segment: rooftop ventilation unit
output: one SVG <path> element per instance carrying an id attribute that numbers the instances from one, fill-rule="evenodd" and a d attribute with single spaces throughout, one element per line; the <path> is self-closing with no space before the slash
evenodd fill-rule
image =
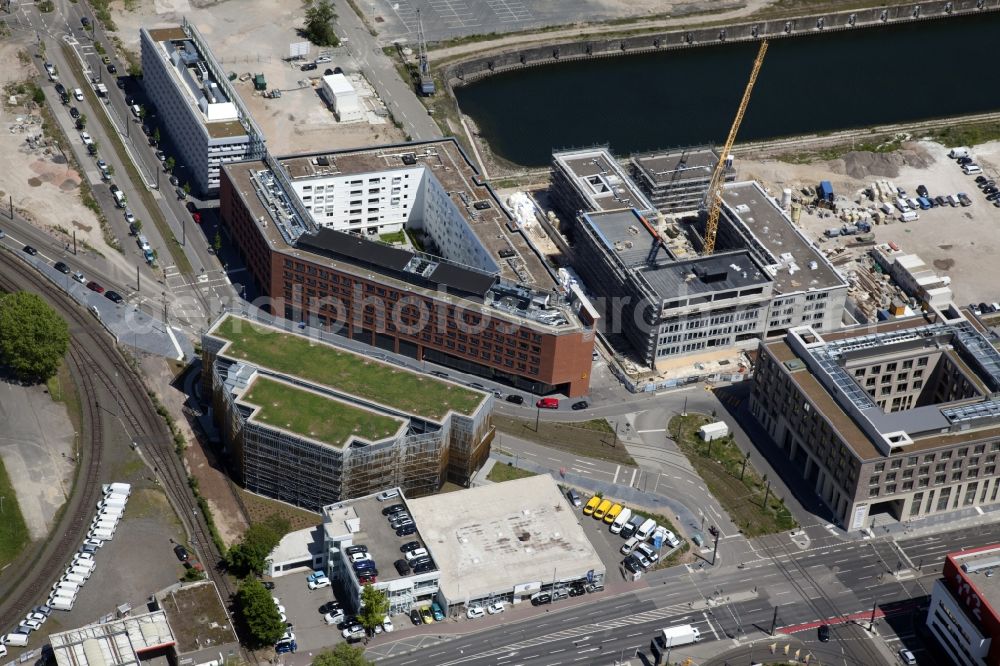
<path id="1" fill-rule="evenodd" d="M 412 153 L 408 153 L 401 156 L 403 164 L 408 165 L 416 165 L 416 155 Z"/>
<path id="2" fill-rule="evenodd" d="M 967 573 L 975 573 L 982 570 L 994 568 L 1000 566 L 1000 557 L 995 557 L 993 558 L 985 559 L 976 561 L 963 563 L 961 568 Z"/>

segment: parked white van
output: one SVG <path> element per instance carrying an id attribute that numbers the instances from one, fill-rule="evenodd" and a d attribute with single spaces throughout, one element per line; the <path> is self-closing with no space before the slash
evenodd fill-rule
<path id="1" fill-rule="evenodd" d="M 88 538 L 95 539 L 103 541 L 108 541 L 112 540 L 114 536 L 114 532 L 108 530 L 98 529 L 93 529 L 88 534 Z"/>
<path id="2" fill-rule="evenodd" d="M 966 175 L 976 175 L 982 173 L 981 167 L 975 164 L 967 164 L 962 167 L 963 171 Z"/>
<path id="3" fill-rule="evenodd" d="M 131 485 L 127 483 L 113 483 L 109 484 L 103 484 L 102 489 L 105 495 L 115 494 L 119 494 L 123 495 L 127 498 L 130 494 L 131 490 Z"/>
<path id="4" fill-rule="evenodd" d="M 81 585 L 74 583 L 66 581 L 60 581 L 55 584 L 53 589 L 56 591 L 63 590 L 70 593 L 76 595 L 79 591 Z"/>
<path id="5" fill-rule="evenodd" d="M 128 499 L 120 495 L 112 495 L 98 503 L 97 506 L 98 510 L 103 510 L 106 508 L 119 508 L 124 509 Z"/>
<path id="6" fill-rule="evenodd" d="M 93 572 L 93 567 L 79 566 L 74 565 L 67 569 L 67 574 L 71 574 L 80 576 L 84 578 L 84 580 L 88 579 Z"/>
<path id="7" fill-rule="evenodd" d="M 622 509 L 611 525 L 610 530 L 612 534 L 619 534 L 626 523 L 627 523 L 631 516 L 631 510 L 627 507 Z"/>
<path id="8" fill-rule="evenodd" d="M 637 530 L 634 536 L 641 541 L 645 541 L 648 537 L 657 527 L 657 523 L 652 519 L 647 519 Z"/>
<path id="9" fill-rule="evenodd" d="M 60 608 L 60 610 L 70 610 L 75 603 L 76 599 L 76 595 L 52 594 L 47 600 L 47 605 L 53 608 L 57 608 L 57 604 L 64 604 L 69 606 L 71 608 Z"/>
<path id="10" fill-rule="evenodd" d="M 28 637 L 26 634 L 16 633 L 11 633 L 0 636 L 0 642 L 6 645 L 21 647 L 27 645 Z"/>
<path id="11" fill-rule="evenodd" d="M 73 573 L 65 573 L 60 580 L 61 583 L 70 583 L 74 584 L 78 586 L 83 586 L 86 582 L 87 578 L 81 575 Z"/>

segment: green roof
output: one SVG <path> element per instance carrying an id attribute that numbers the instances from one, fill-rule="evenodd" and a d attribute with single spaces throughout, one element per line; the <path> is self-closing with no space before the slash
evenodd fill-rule
<path id="1" fill-rule="evenodd" d="M 283 332 L 230 314 L 219 324 L 211 335 L 233 342 L 226 352 L 227 356 L 320 384 L 415 415 L 440 420 L 451 410 L 470 416 L 484 398 L 482 393 L 373 360 L 300 335 Z"/>
<path id="2" fill-rule="evenodd" d="M 242 401 L 261 408 L 253 418 L 258 422 L 278 427 L 328 444 L 341 449 L 355 436 L 371 441 L 376 441 L 395 434 L 403 424 L 402 420 L 374 413 L 368 410 L 354 407 L 324 395 L 295 387 L 264 377 L 258 377 L 243 396 Z"/>

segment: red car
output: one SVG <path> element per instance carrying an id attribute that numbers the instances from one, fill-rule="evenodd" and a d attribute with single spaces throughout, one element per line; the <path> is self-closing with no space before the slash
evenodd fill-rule
<path id="1" fill-rule="evenodd" d="M 193 221 L 197 224 L 200 224 L 201 220 L 201 217 L 199 212 L 194 212 L 192 213 L 192 217 Z"/>
<path id="2" fill-rule="evenodd" d="M 360 584 L 364 585 L 369 584 L 373 584 L 377 582 L 377 577 L 370 575 L 361 575 L 358 579 Z"/>
<path id="3" fill-rule="evenodd" d="M 559 405 L 559 400 L 555 398 L 542 398 L 536 402 L 536 407 L 540 408 L 553 409 L 558 409 Z"/>
<path id="4" fill-rule="evenodd" d="M 105 288 L 100 285 L 94 281 L 92 281 L 87 284 L 87 288 L 98 293 L 104 293 Z"/>

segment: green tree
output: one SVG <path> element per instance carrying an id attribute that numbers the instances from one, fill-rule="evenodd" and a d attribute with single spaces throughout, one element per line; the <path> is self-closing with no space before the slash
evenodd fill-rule
<path id="1" fill-rule="evenodd" d="M 312 660 L 312 666 L 370 666 L 374 663 L 364 658 L 364 651 L 362 647 L 353 646 L 347 643 L 341 642 L 332 650 L 320 653 Z"/>
<path id="2" fill-rule="evenodd" d="M 145 106 L 141 104 L 139 111 L 139 116 L 140 120 L 144 120 L 148 114 L 148 112 Z"/>
<path id="3" fill-rule="evenodd" d="M 339 46 L 339 41 L 333 29 L 332 22 L 336 15 L 330 0 L 305 0 L 304 5 L 306 7 L 304 35 L 313 43 L 320 46 Z"/>
<path id="4" fill-rule="evenodd" d="M 35 87 L 33 93 L 33 100 L 36 104 L 41 105 L 45 102 L 45 95 L 43 90 L 39 87 Z"/>
<path id="5" fill-rule="evenodd" d="M 388 611 L 390 606 L 387 595 L 384 591 L 375 588 L 370 584 L 366 584 L 363 588 L 361 596 L 361 602 L 362 606 L 358 618 L 360 623 L 369 633 L 373 632 L 376 626 L 381 625 Z"/>
<path id="6" fill-rule="evenodd" d="M 161 136 L 159 128 L 154 128 L 152 136 L 154 143 L 159 144 L 161 139 Z"/>
<path id="7" fill-rule="evenodd" d="M 142 78 L 143 71 L 140 63 L 136 62 L 131 62 L 128 67 L 128 74 L 132 77 L 136 79 Z"/>
<path id="8" fill-rule="evenodd" d="M 221 232 L 217 230 L 213 240 L 213 248 L 217 254 L 221 251 L 222 241 Z"/>
<path id="9" fill-rule="evenodd" d="M 239 616 L 246 630 L 246 636 L 252 647 L 261 647 L 275 644 L 281 637 L 286 629 L 271 595 L 256 578 L 249 578 L 242 582 L 236 594 L 236 605 Z"/>
<path id="10" fill-rule="evenodd" d="M 182 187 L 183 192 L 184 191 L 185 195 L 189 195 L 191 191 L 191 186 L 189 182 L 185 182 Z"/>
<path id="11" fill-rule="evenodd" d="M 39 296 L 25 291 L 0 296 L 0 356 L 19 379 L 44 381 L 55 375 L 68 348 L 69 339 L 67 323 Z"/>
<path id="12" fill-rule="evenodd" d="M 251 574 L 258 574 L 262 572 L 265 565 L 266 558 L 277 545 L 281 538 L 289 531 L 290 525 L 287 519 L 283 519 L 276 515 L 272 515 L 262 522 L 252 523 L 244 534 L 240 542 L 229 549 L 226 556 L 226 562 L 230 572 L 239 577 L 245 577 Z"/>
<path id="13" fill-rule="evenodd" d="M 133 224 L 135 228 L 135 230 L 137 234 L 141 232 L 143 225 L 142 221 L 138 219 L 137 218 Z"/>
<path id="14" fill-rule="evenodd" d="M 175 160 L 172 156 L 165 159 L 164 164 L 164 168 L 167 172 L 171 172 L 176 164 Z"/>

